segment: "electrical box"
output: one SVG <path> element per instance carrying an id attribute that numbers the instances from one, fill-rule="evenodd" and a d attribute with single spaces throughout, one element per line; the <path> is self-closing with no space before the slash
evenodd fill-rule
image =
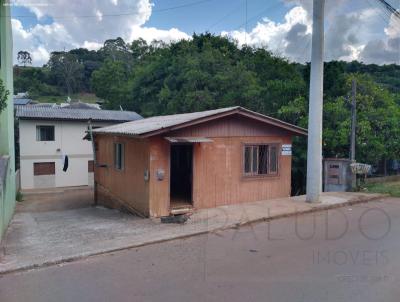
<path id="1" fill-rule="evenodd" d="M 324 160 L 324 170 L 323 174 L 324 184 L 324 192 L 341 192 L 352 191 L 355 186 L 356 178 L 355 174 L 352 173 L 350 165 L 353 163 L 351 160 L 342 158 L 328 158 Z"/>

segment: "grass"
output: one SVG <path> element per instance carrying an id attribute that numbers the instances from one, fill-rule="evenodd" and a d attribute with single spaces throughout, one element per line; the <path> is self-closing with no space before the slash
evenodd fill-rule
<path id="1" fill-rule="evenodd" d="M 389 194 L 392 196 L 396 197 L 400 197 L 400 181 L 396 181 L 394 182 L 380 183 L 368 184 L 365 186 L 368 191 L 368 192 L 377 193 Z"/>
<path id="2" fill-rule="evenodd" d="M 71 95 L 71 100 L 79 100 L 86 103 L 95 103 L 100 99 L 94 95 L 96 94 L 86 93 L 79 93 Z M 65 103 L 67 99 L 67 95 L 63 95 L 65 96 L 42 96 L 35 98 L 35 100 L 41 103 Z"/>

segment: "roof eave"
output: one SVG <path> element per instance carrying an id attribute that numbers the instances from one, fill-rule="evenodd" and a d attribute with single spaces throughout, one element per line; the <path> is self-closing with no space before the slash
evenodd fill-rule
<path id="1" fill-rule="evenodd" d="M 59 118 L 39 117 L 30 117 L 20 116 L 16 116 L 17 119 L 22 120 L 38 120 L 43 121 L 41 120 L 50 121 L 69 121 L 86 122 L 90 120 L 96 122 L 112 122 L 121 123 L 130 122 L 133 120 L 122 120 L 102 119 L 90 118 L 84 119 L 76 118 L 72 119 L 66 118 Z"/>
<path id="2" fill-rule="evenodd" d="M 308 134 L 307 130 L 303 128 L 281 121 L 277 119 L 266 116 L 244 108 L 240 107 L 236 107 L 229 111 L 224 112 L 220 113 L 210 116 L 202 117 L 191 121 L 176 125 L 137 135 L 139 137 L 149 137 L 180 129 L 202 123 L 206 121 L 213 120 L 223 117 L 228 116 L 239 113 L 240 114 L 260 121 L 286 130 L 300 136 L 307 136 Z"/>

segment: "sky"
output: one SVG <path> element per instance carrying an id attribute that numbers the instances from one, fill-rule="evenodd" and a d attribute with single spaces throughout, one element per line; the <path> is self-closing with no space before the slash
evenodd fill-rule
<path id="1" fill-rule="evenodd" d="M 10 0 L 11 4 L 15 62 L 19 50 L 29 51 L 33 58 L 33 65 L 40 66 L 46 63 L 49 58 L 51 51 L 84 47 L 98 50 L 106 39 L 121 37 L 128 42 L 141 37 L 149 42 L 153 40 L 162 40 L 168 43 L 190 38 L 193 33 L 209 32 L 236 40 L 239 45 L 247 44 L 256 47 L 265 47 L 275 54 L 297 62 L 305 62 L 310 61 L 312 28 L 312 0 L 68 0 Z M 366 63 L 387 64 L 395 63 L 400 65 L 400 20 L 386 11 L 378 0 L 326 0 L 325 39 L 325 60 L 358 60 Z M 387 0 L 391 5 L 400 9 L 400 0 Z"/>

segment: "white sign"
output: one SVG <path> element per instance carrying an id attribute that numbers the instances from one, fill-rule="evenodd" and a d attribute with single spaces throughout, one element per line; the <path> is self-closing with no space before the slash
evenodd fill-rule
<path id="1" fill-rule="evenodd" d="M 293 155 L 292 154 L 292 145 L 290 144 L 286 144 L 282 145 L 282 155 L 289 156 Z"/>

